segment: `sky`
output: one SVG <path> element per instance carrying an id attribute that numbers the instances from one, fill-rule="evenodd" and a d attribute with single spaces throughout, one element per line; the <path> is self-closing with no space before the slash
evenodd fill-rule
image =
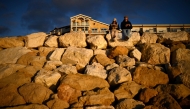
<path id="1" fill-rule="evenodd" d="M 83 14 L 91 17 L 96 20 L 109 24 L 112 22 L 113 18 L 117 18 L 117 21 L 120 22 L 124 19 L 122 18 L 127 15 L 132 24 L 190 24 L 190 0 L 0 0 L 0 37 L 13 36 L 22 36 L 36 32 L 45 32 L 47 33 L 56 27 L 60 27 L 65 26 L 70 24 L 70 17 L 74 16 L 78 14 Z"/>

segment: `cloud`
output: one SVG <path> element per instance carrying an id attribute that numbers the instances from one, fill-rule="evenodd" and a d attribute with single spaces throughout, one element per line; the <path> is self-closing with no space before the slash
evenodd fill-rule
<path id="1" fill-rule="evenodd" d="M 4 26 L 0 26 L 0 34 L 2 35 L 11 31 L 9 28 Z"/>
<path id="2" fill-rule="evenodd" d="M 22 26 L 27 28 L 28 29 L 36 31 L 42 31 L 47 32 L 54 28 L 54 27 L 63 26 L 65 24 L 69 24 L 69 17 L 68 17 L 63 13 L 55 8 L 50 1 L 44 0 L 32 0 L 29 4 L 27 11 L 23 14 L 22 19 Z"/>

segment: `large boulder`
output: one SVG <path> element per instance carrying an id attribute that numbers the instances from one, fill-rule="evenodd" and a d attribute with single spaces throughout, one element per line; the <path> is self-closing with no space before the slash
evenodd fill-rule
<path id="1" fill-rule="evenodd" d="M 24 105 L 12 107 L 3 108 L 6 109 L 50 109 L 46 106 L 41 104 L 30 104 L 28 105 Z"/>
<path id="2" fill-rule="evenodd" d="M 66 64 L 62 65 L 56 69 L 54 70 L 60 73 L 61 75 L 68 74 L 74 74 L 78 73 L 76 67 L 71 65 L 72 64 Z"/>
<path id="3" fill-rule="evenodd" d="M 177 101 L 170 95 L 166 93 L 165 94 L 163 93 L 164 94 L 159 94 L 155 97 L 153 98 L 152 103 L 154 106 L 159 108 L 160 109 L 181 109 L 181 108 Z"/>
<path id="4" fill-rule="evenodd" d="M 143 85 L 147 87 L 153 87 L 159 84 L 167 84 L 169 81 L 168 75 L 161 71 L 152 69 L 152 68 L 143 67 L 139 66 L 139 68 L 138 66 L 133 74 L 133 81 L 134 81 L 139 84 Z"/>
<path id="5" fill-rule="evenodd" d="M 40 47 L 38 48 L 39 52 L 39 56 L 42 56 L 49 57 L 51 54 L 56 48 L 52 47 L 54 48 L 50 47 Z"/>
<path id="6" fill-rule="evenodd" d="M 113 59 L 108 58 L 106 55 L 100 54 L 98 54 L 94 56 L 92 60 L 92 62 L 96 62 L 102 64 L 100 65 L 106 66 L 110 64 L 112 64 L 116 61 Z"/>
<path id="7" fill-rule="evenodd" d="M 78 47 L 86 47 L 87 46 L 86 41 L 86 36 L 84 32 L 69 32 L 71 33 L 67 33 L 62 36 L 59 37 L 59 46 L 62 47 L 67 47 L 71 46 Z"/>
<path id="8" fill-rule="evenodd" d="M 114 94 L 107 88 L 103 88 L 101 89 L 90 91 L 88 91 L 84 92 L 83 96 L 79 98 L 79 102 L 83 102 L 81 103 L 85 106 L 89 106 L 104 105 L 108 106 L 110 105 L 115 101 Z"/>
<path id="9" fill-rule="evenodd" d="M 0 89 L 11 84 L 13 84 L 18 87 L 26 83 L 30 83 L 31 81 L 31 79 L 36 73 L 39 69 L 36 68 L 32 66 L 27 66 L 27 67 L 20 69 L 16 72 L 4 78 L 0 79 Z"/>
<path id="10" fill-rule="evenodd" d="M 48 47 L 58 47 L 58 40 L 57 42 L 58 36 L 51 36 L 46 40 L 44 45 Z"/>
<path id="11" fill-rule="evenodd" d="M 102 105 L 104 106 L 91 106 L 84 108 L 87 109 L 116 109 L 112 106 L 106 106 Z"/>
<path id="12" fill-rule="evenodd" d="M 163 43 L 167 43 L 180 42 L 189 42 L 190 41 L 189 38 L 190 36 L 188 35 L 190 34 L 185 31 L 181 31 L 179 32 L 169 32 L 165 33 L 159 37 L 159 42 Z"/>
<path id="13" fill-rule="evenodd" d="M 113 48 L 112 48 L 108 55 L 109 58 L 115 58 L 116 56 L 123 55 L 128 55 L 128 51 L 129 51 L 127 47 L 123 46 L 117 46 Z"/>
<path id="14" fill-rule="evenodd" d="M 58 81 L 61 76 L 61 74 L 57 72 L 49 71 L 43 69 L 41 70 L 37 73 L 37 74 L 34 79 L 34 82 L 39 84 L 43 85 L 52 89 L 53 89 L 57 88 L 55 87 Z"/>
<path id="15" fill-rule="evenodd" d="M 116 62 L 119 66 L 124 67 L 130 66 L 128 67 L 133 66 L 135 65 L 135 59 L 133 58 L 131 58 L 126 55 L 120 55 L 116 57 Z"/>
<path id="16" fill-rule="evenodd" d="M 132 81 L 131 73 L 126 69 L 121 67 L 116 67 L 118 68 L 114 68 L 109 72 L 108 77 L 108 82 L 111 86 L 115 86 L 116 85 L 124 82 L 128 82 Z"/>
<path id="17" fill-rule="evenodd" d="M 137 44 L 140 40 L 140 34 L 136 32 L 134 32 L 133 34 L 132 32 L 130 39 L 126 41 L 125 40 L 121 40 L 121 38 L 120 37 L 116 37 L 116 40 L 118 40 L 113 42 L 111 39 L 111 34 L 107 34 L 106 36 L 107 42 L 108 40 L 108 44 L 110 47 L 123 46 L 132 47 Z"/>
<path id="18" fill-rule="evenodd" d="M 148 103 L 151 98 L 155 97 L 158 93 L 156 90 L 148 88 L 145 88 L 141 90 L 139 96 L 139 100 L 145 103 Z"/>
<path id="19" fill-rule="evenodd" d="M 15 64 L 20 57 L 25 54 L 31 51 L 31 50 L 28 49 L 24 47 L 13 47 L 15 48 L 11 48 L 5 49 L 0 51 L 0 64 L 10 63 Z"/>
<path id="20" fill-rule="evenodd" d="M 182 83 L 189 88 L 190 88 L 190 66 L 189 68 L 190 62 L 190 50 L 188 49 L 180 49 L 182 48 L 179 49 L 172 53 L 172 66 L 178 69 L 179 69 L 179 70 L 181 74 L 176 77 L 176 83 Z"/>
<path id="21" fill-rule="evenodd" d="M 130 57 L 135 58 L 135 60 L 140 61 L 141 59 L 141 57 L 142 53 L 137 49 L 135 49 L 130 52 Z"/>
<path id="22" fill-rule="evenodd" d="M 54 98 L 56 99 L 53 99 L 47 102 L 47 107 L 48 105 L 49 109 L 62 109 L 69 108 L 69 104 L 65 101 L 58 98 Z M 40 107 L 40 109 L 41 109 L 41 108 Z"/>
<path id="23" fill-rule="evenodd" d="M 176 50 L 172 53 L 171 62 L 173 66 L 175 66 L 182 61 L 186 61 L 190 62 L 190 50 L 188 49 L 187 49 L 180 48 Z"/>
<path id="24" fill-rule="evenodd" d="M 135 99 L 125 99 L 121 101 L 115 106 L 115 109 L 143 109 L 145 105 L 143 102 L 134 100 Z"/>
<path id="25" fill-rule="evenodd" d="M 114 94 L 117 100 L 126 99 L 124 98 L 128 99 L 132 98 L 136 95 L 137 95 L 140 90 L 141 90 L 142 86 L 138 84 L 133 81 L 129 82 L 122 83 L 119 87 L 119 89 L 118 87 L 115 91 L 114 89 Z"/>
<path id="26" fill-rule="evenodd" d="M 73 88 L 83 91 L 90 90 L 97 88 L 109 87 L 109 85 L 107 81 L 101 78 L 94 76 L 83 74 L 70 74 L 68 75 L 63 78 L 61 78 L 60 83 L 61 84 L 66 84 Z"/>
<path id="27" fill-rule="evenodd" d="M 6 48 L 19 47 L 23 47 L 24 45 L 24 41 L 22 40 L 18 37 L 6 37 L 4 38 L 0 38 L 0 43 L 1 41 L 0 46 L 0 48 Z"/>
<path id="28" fill-rule="evenodd" d="M 69 47 L 65 52 L 62 57 L 61 60 L 63 63 L 64 64 L 69 64 L 76 65 L 77 69 L 77 70 L 81 70 L 82 69 L 88 64 L 90 60 L 93 55 L 93 50 L 83 48 Z"/>
<path id="29" fill-rule="evenodd" d="M 144 45 L 144 46 L 141 52 L 142 52 L 142 61 L 145 62 L 152 64 L 165 64 L 170 62 L 170 49 L 160 44 L 156 43 L 154 44 L 148 44 Z"/>
<path id="30" fill-rule="evenodd" d="M 94 55 L 103 54 L 101 55 L 106 55 L 107 57 L 107 50 L 97 49 L 94 50 Z"/>
<path id="31" fill-rule="evenodd" d="M 43 46 L 45 39 L 47 36 L 47 34 L 43 32 L 37 32 L 39 33 L 34 33 L 27 35 L 26 46 L 26 47 L 31 48 L 36 48 L 42 46 Z"/>
<path id="32" fill-rule="evenodd" d="M 61 56 L 62 56 L 66 49 L 64 48 L 56 48 L 50 56 L 49 59 L 53 61 L 60 61 L 61 60 Z"/>
<path id="33" fill-rule="evenodd" d="M 107 73 L 105 69 L 104 70 L 104 66 L 103 66 L 99 63 L 94 62 L 92 65 L 87 65 L 85 70 L 85 74 L 99 77 L 105 79 L 107 78 Z"/>
<path id="34" fill-rule="evenodd" d="M 15 64 L 9 64 L 7 65 L 0 65 L 0 79 L 4 78 L 16 72 L 16 71 L 25 67 L 25 65 Z"/>
<path id="35" fill-rule="evenodd" d="M 58 89 L 57 87 L 58 93 L 57 94 L 58 98 L 69 103 L 70 104 L 74 103 L 78 101 L 78 97 L 82 96 L 81 95 L 81 91 L 77 89 L 73 88 L 70 86 L 66 84 L 62 84 L 60 85 L 59 85 Z"/>
<path id="36" fill-rule="evenodd" d="M 151 44 L 152 43 L 156 43 L 156 42 L 158 38 L 159 37 L 155 34 L 146 32 L 144 33 L 143 34 L 141 37 L 140 43 L 142 44 L 147 43 Z"/>
<path id="37" fill-rule="evenodd" d="M 28 65 L 30 65 L 41 68 L 43 67 L 45 62 L 46 62 L 46 57 L 42 56 L 35 56 L 35 53 L 29 52 L 31 53 L 28 53 L 22 56 L 18 59 L 17 64 Z"/>
<path id="38" fill-rule="evenodd" d="M 180 100 L 178 99 L 183 99 L 190 95 L 190 89 L 184 85 L 182 84 L 168 84 L 164 85 L 160 85 L 155 88 L 159 93 L 168 93 L 174 97 L 174 98 Z"/>
<path id="39" fill-rule="evenodd" d="M 106 49 L 107 47 L 107 42 L 104 37 L 105 36 L 100 35 L 97 35 L 93 36 L 88 36 L 87 38 L 87 42 L 90 46 L 91 49 Z"/>
<path id="40" fill-rule="evenodd" d="M 50 95 L 54 93 L 49 89 L 42 85 L 34 83 L 28 83 L 26 84 L 25 84 L 18 89 L 18 90 L 20 94 L 24 99 L 27 103 L 36 103 L 41 104 L 45 101 L 49 99 Z"/>
<path id="41" fill-rule="evenodd" d="M 49 70 L 53 70 L 57 68 L 57 67 L 62 65 L 62 62 L 60 61 L 47 61 L 44 66 L 43 69 Z"/>
<path id="42" fill-rule="evenodd" d="M 26 103 L 22 96 L 18 94 L 20 93 L 17 92 L 17 86 L 13 84 L 9 85 L 5 87 L 0 89 L 0 97 L 1 101 L 0 103 L 0 107 L 9 106 L 14 106 L 24 104 Z"/>

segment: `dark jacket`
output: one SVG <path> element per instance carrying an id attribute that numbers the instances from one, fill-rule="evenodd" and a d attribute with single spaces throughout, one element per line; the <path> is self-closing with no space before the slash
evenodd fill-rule
<path id="1" fill-rule="evenodd" d="M 109 27 L 109 30 L 115 29 L 118 30 L 120 29 L 119 26 L 118 22 L 117 24 L 115 24 L 111 23 Z"/>
<path id="2" fill-rule="evenodd" d="M 132 29 L 132 25 L 130 21 L 127 21 L 127 23 L 124 19 L 121 23 L 121 29 Z M 126 26 L 128 24 L 131 26 Z"/>

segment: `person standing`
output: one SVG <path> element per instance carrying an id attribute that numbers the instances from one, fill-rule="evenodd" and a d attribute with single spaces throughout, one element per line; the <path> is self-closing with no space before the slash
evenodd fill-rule
<path id="1" fill-rule="evenodd" d="M 124 19 L 121 23 L 122 35 L 122 39 L 125 40 L 126 39 L 127 41 L 130 37 L 130 33 L 132 28 L 132 24 L 131 23 L 128 19 L 128 16 L 124 16 Z"/>
<path id="2" fill-rule="evenodd" d="M 112 41 L 116 41 L 116 37 L 118 37 L 119 24 L 117 23 L 117 19 L 115 17 L 109 27 L 109 28 L 111 35 L 111 39 Z"/>

